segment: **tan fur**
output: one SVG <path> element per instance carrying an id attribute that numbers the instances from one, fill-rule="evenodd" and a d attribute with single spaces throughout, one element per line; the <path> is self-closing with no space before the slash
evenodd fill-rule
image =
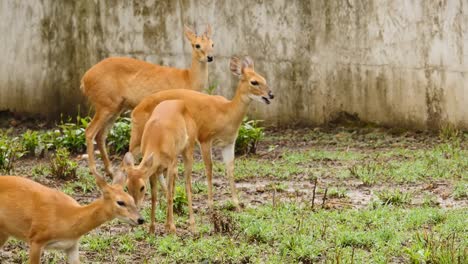
<path id="1" fill-rule="evenodd" d="M 162 172 L 166 172 L 168 178 L 167 189 L 167 198 L 168 204 L 167 208 L 166 229 L 168 231 L 174 233 L 176 229 L 173 220 L 173 200 L 175 179 L 177 174 L 177 156 L 182 153 L 185 167 L 186 188 L 189 210 L 189 220 L 190 228 L 194 231 L 195 227 L 195 223 L 193 215 L 191 192 L 191 175 L 193 160 L 193 148 L 196 137 L 196 131 L 195 124 L 192 117 L 185 107 L 184 101 L 178 100 L 169 100 L 161 103 L 155 107 L 149 119 L 144 127 L 142 142 L 143 159 L 139 166 L 135 166 L 133 157 L 131 153 L 127 153 L 124 158 L 123 166 L 128 175 L 127 185 L 128 191 L 134 198 L 138 206 L 140 206 L 145 196 L 145 186 L 148 179 L 150 180 L 152 203 L 150 232 L 153 233 L 155 229 L 155 209 L 157 196 L 157 178 Z"/>
<path id="2" fill-rule="evenodd" d="M 147 97 L 136 107 L 132 113 L 132 128 L 130 144 L 130 150 L 133 154 L 137 154 L 144 127 L 154 107 L 165 100 L 183 100 L 186 107 L 192 116 L 197 128 L 197 140 L 200 144 L 208 180 L 208 188 L 209 204 L 211 208 L 213 204 L 212 189 L 212 171 L 211 148 L 213 143 L 217 144 L 225 148 L 223 152 L 228 176 L 230 180 L 233 201 L 238 207 L 238 201 L 234 181 L 233 171 L 234 167 L 234 145 L 242 120 L 246 113 L 249 105 L 253 99 L 261 101 L 268 104 L 273 96 L 263 77 L 255 72 L 253 66 L 253 61 L 248 57 L 241 60 L 233 56 L 230 67 L 233 74 L 238 75 L 240 79 L 234 98 L 230 101 L 221 96 L 208 95 L 194 91 L 184 90 L 180 89 L 160 92 Z M 257 83 L 253 86 L 252 82 Z"/>
<path id="3" fill-rule="evenodd" d="M 105 169 L 108 174 L 112 175 L 109 158 L 107 154 L 105 143 L 108 131 L 112 126 L 116 118 L 125 110 L 132 109 L 146 96 L 159 91 L 171 89 L 188 89 L 200 91 L 207 87 L 208 75 L 208 57 L 212 58 L 213 44 L 211 37 L 211 29 L 209 25 L 206 31 L 202 36 L 197 36 L 193 31 L 186 27 L 185 34 L 192 46 L 192 63 L 190 69 L 183 69 L 161 66 L 130 58 L 116 57 L 108 58 L 91 67 L 83 76 L 80 87 L 84 94 L 95 108 L 95 115 L 86 130 L 86 139 L 89 167 L 95 170 L 94 147 L 93 142 L 95 138 L 104 163 Z"/>
<path id="4" fill-rule="evenodd" d="M 49 188 L 26 178 L 15 176 L 0 176 L 0 248 L 10 236 L 28 242 L 30 249 L 30 263 L 39 264 L 42 251 L 48 248 L 64 250 L 67 254 L 69 263 L 79 263 L 78 250 L 80 237 L 104 223 L 117 217 L 136 224 L 141 217 L 131 196 L 125 193 L 122 186 L 125 182 L 125 177 L 116 177 L 117 182 L 110 186 L 101 178 L 96 179 L 104 196 L 87 205 L 82 206 L 69 196 L 57 190 Z M 125 201 L 126 207 L 117 205 L 117 201 Z"/>

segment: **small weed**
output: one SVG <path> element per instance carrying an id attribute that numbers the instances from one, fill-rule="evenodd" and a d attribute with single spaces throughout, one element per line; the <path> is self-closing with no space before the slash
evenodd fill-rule
<path id="1" fill-rule="evenodd" d="M 377 191 L 377 196 L 381 202 L 382 205 L 391 205 L 400 206 L 410 204 L 411 200 L 411 195 L 407 193 L 403 193 L 403 192 L 397 189 L 395 190 L 385 190 L 378 192 Z"/>
<path id="2" fill-rule="evenodd" d="M 22 136 L 22 140 L 23 148 L 28 154 L 32 155 L 36 155 L 39 149 L 40 144 L 40 140 L 39 133 L 38 131 L 27 130 Z"/>
<path id="3" fill-rule="evenodd" d="M 208 189 L 206 184 L 202 182 L 198 181 L 195 181 L 192 187 L 193 189 L 193 193 L 196 194 L 206 194 Z"/>
<path id="4" fill-rule="evenodd" d="M 10 137 L 9 132 L 0 131 L 0 171 L 6 172 L 8 173 L 14 169 L 15 162 L 23 156 L 25 152 L 19 138 L 17 137 Z"/>
<path id="5" fill-rule="evenodd" d="M 258 126 L 259 120 L 249 120 L 245 118 L 239 130 L 235 145 L 235 152 L 238 154 L 255 154 L 258 142 L 263 138 L 264 134 L 263 129 L 265 128 Z"/>
<path id="6" fill-rule="evenodd" d="M 327 193 L 328 198 L 346 198 L 347 196 L 347 190 L 344 188 L 330 188 Z"/>
<path id="7" fill-rule="evenodd" d="M 438 200 L 437 202 L 437 197 L 431 194 L 425 193 L 427 194 L 424 194 L 422 205 L 428 207 L 437 207 L 439 204 Z"/>
<path id="8" fill-rule="evenodd" d="M 184 208 L 187 206 L 188 202 L 184 186 L 180 185 L 176 185 L 175 187 L 174 202 L 173 204 L 174 208 L 174 212 L 179 215 L 184 215 L 185 213 Z"/>
<path id="9" fill-rule="evenodd" d="M 277 192 L 282 192 L 286 191 L 286 190 L 288 186 L 284 183 L 277 183 L 274 182 L 270 183 L 265 186 L 265 190 L 267 191 L 271 191 L 275 190 Z"/>
<path id="10" fill-rule="evenodd" d="M 460 131 L 454 126 L 451 124 L 449 123 L 442 126 L 439 131 L 439 138 L 445 141 L 449 141 L 457 138 L 461 135 Z"/>
<path id="11" fill-rule="evenodd" d="M 67 180 L 76 178 L 76 174 L 78 166 L 76 162 L 70 159 L 70 154 L 68 150 L 64 148 L 58 148 L 56 153 L 52 155 L 50 162 L 50 170 L 52 175 L 58 178 L 63 180 Z"/>
<path id="12" fill-rule="evenodd" d="M 49 166 L 46 166 L 42 164 L 40 164 L 34 167 L 33 167 L 32 171 L 32 175 L 36 177 L 41 176 L 45 176 L 50 174 L 50 170 Z"/>
<path id="13" fill-rule="evenodd" d="M 376 162 L 372 161 L 367 163 L 354 165 L 349 169 L 352 175 L 356 177 L 362 181 L 364 185 L 369 186 L 370 186 L 376 183 L 378 175 L 382 169 L 382 165 Z"/>
<path id="14" fill-rule="evenodd" d="M 468 198 L 468 183 L 464 182 L 461 182 L 457 184 L 454 189 L 452 195 L 455 200 L 460 200 Z"/>
<path id="15" fill-rule="evenodd" d="M 205 90 L 206 93 L 210 95 L 213 95 L 216 90 L 218 90 L 219 86 L 218 82 L 213 82 L 212 84 L 208 86 Z"/>
<path id="16" fill-rule="evenodd" d="M 63 190 L 66 194 L 72 195 L 76 193 L 77 192 L 83 193 L 87 193 L 95 190 L 96 189 L 95 178 L 89 172 L 88 168 L 85 168 L 81 167 L 77 169 L 77 179 L 73 181 L 69 181 L 64 185 Z"/>

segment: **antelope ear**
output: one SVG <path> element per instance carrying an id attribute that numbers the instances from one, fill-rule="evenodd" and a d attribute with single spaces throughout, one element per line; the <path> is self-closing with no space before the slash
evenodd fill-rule
<path id="1" fill-rule="evenodd" d="M 96 181 L 96 183 L 101 190 L 104 191 L 108 185 L 104 178 L 97 172 L 96 168 L 90 168 L 91 172 L 94 176 Z"/>
<path id="2" fill-rule="evenodd" d="M 184 33 L 187 38 L 190 42 L 193 42 L 194 41 L 196 37 L 196 33 L 190 28 L 186 25 L 184 27 Z"/>
<path id="3" fill-rule="evenodd" d="M 143 165 L 145 168 L 150 169 L 153 165 L 153 152 L 151 152 L 149 156 L 143 160 Z"/>
<path id="4" fill-rule="evenodd" d="M 122 171 L 118 170 L 117 171 L 114 176 L 112 185 L 113 184 L 115 185 L 119 185 L 123 188 L 126 182 L 126 176 Z"/>
<path id="5" fill-rule="evenodd" d="M 242 67 L 240 59 L 238 57 L 232 56 L 230 60 L 230 69 L 233 74 L 237 76 L 241 76 L 242 74 Z"/>
<path id="6" fill-rule="evenodd" d="M 254 63 L 252 59 L 248 56 L 245 56 L 242 61 L 242 72 L 245 68 L 249 68 L 253 70 L 254 68 Z"/>
<path id="7" fill-rule="evenodd" d="M 127 152 L 124 157 L 123 161 L 124 167 L 129 167 L 134 165 L 135 163 L 134 158 L 131 152 Z"/>
<path id="8" fill-rule="evenodd" d="M 204 34 L 207 38 L 211 38 L 212 36 L 212 28 L 210 24 L 207 24 Z"/>

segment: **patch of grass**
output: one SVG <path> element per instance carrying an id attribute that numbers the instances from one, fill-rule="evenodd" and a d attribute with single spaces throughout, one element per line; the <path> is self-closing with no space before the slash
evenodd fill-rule
<path id="1" fill-rule="evenodd" d="M 468 183 L 466 182 L 460 182 L 455 185 L 452 195 L 455 200 L 467 199 L 468 197 Z"/>
<path id="2" fill-rule="evenodd" d="M 50 175 L 50 166 L 42 164 L 37 164 L 39 165 L 34 166 L 31 172 L 33 179 L 38 179 L 43 177 L 46 176 Z"/>
<path id="3" fill-rule="evenodd" d="M 411 246 L 405 248 L 404 252 L 408 255 L 410 263 L 468 263 L 468 249 L 459 244 L 461 240 L 458 235 L 454 233 L 444 237 L 441 236 L 432 232 L 419 232 L 413 235 L 413 242 Z"/>
<path id="4" fill-rule="evenodd" d="M 208 187 L 207 186 L 204 182 L 199 181 L 195 181 L 192 187 L 193 194 L 207 194 Z"/>
<path id="5" fill-rule="evenodd" d="M 327 196 L 330 198 L 346 198 L 347 196 L 347 192 L 346 188 L 337 188 L 333 187 L 328 189 Z"/>
<path id="6" fill-rule="evenodd" d="M 371 186 L 377 182 L 377 179 L 384 169 L 382 165 L 379 163 L 372 161 L 366 163 L 353 165 L 349 170 L 350 170 L 351 175 L 355 176 L 356 177 L 362 181 L 364 185 L 369 186 Z"/>
<path id="7" fill-rule="evenodd" d="M 81 246 L 89 251 L 101 253 L 109 252 L 113 243 L 113 239 L 117 239 L 110 236 L 107 236 L 103 234 L 100 235 L 86 236 L 85 235 L 82 239 Z"/>
<path id="8" fill-rule="evenodd" d="M 90 174 L 88 168 L 79 167 L 76 172 L 77 178 L 73 181 L 69 181 L 62 187 L 62 191 L 69 195 L 73 195 L 77 193 L 88 193 L 92 192 L 96 190 L 96 185 L 94 176 Z"/>
<path id="9" fill-rule="evenodd" d="M 76 162 L 70 159 L 70 154 L 68 150 L 64 148 L 59 148 L 52 156 L 50 162 L 50 171 L 53 176 L 57 178 L 62 180 L 66 180 L 75 179 L 78 166 Z"/>
<path id="10" fill-rule="evenodd" d="M 377 196 L 381 202 L 382 205 L 393 205 L 398 206 L 407 205 L 411 203 L 411 194 L 403 192 L 398 189 L 394 189 L 396 190 L 384 190 L 376 193 Z"/>
<path id="11" fill-rule="evenodd" d="M 422 205 L 424 206 L 431 207 L 435 207 L 439 206 L 439 202 L 437 201 L 437 197 L 434 195 L 429 193 L 425 193 L 423 197 L 423 200 Z"/>
<path id="12" fill-rule="evenodd" d="M 282 192 L 286 191 L 288 187 L 285 183 L 279 182 L 271 182 L 265 186 L 265 190 L 267 191 L 271 191 L 275 190 L 277 192 Z"/>
<path id="13" fill-rule="evenodd" d="M 279 179 L 290 179 L 294 176 L 298 175 L 303 174 L 308 171 L 306 168 L 292 164 L 282 160 L 278 161 L 279 162 L 266 161 L 262 159 L 250 158 L 237 158 L 235 165 L 235 171 L 234 173 L 237 180 L 261 177 Z"/>
<path id="14" fill-rule="evenodd" d="M 460 130 L 456 129 L 456 127 L 449 123 L 442 126 L 439 131 L 439 138 L 445 141 L 448 141 L 456 139 L 461 136 L 461 134 Z"/>

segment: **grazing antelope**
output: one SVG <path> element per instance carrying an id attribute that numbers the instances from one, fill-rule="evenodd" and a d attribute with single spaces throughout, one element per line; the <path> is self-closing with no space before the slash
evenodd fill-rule
<path id="1" fill-rule="evenodd" d="M 123 111 L 134 108 L 144 97 L 159 91 L 177 88 L 182 89 L 189 89 L 200 91 L 207 87 L 208 77 L 208 63 L 213 61 L 213 41 L 211 40 L 212 32 L 211 26 L 208 25 L 205 31 L 200 37 L 190 29 L 185 26 L 185 35 L 192 45 L 192 61 L 190 69 L 181 69 L 157 65 L 130 58 L 116 57 L 107 58 L 90 68 L 84 75 L 81 81 L 81 90 L 95 108 L 95 115 L 86 129 L 86 143 L 90 169 L 95 169 L 94 147 L 93 143 L 95 138 L 103 160 L 106 173 L 112 175 L 110 163 L 105 143 L 108 132 L 117 118 Z"/>
<path id="2" fill-rule="evenodd" d="M 234 148 L 239 128 L 244 117 L 252 100 L 255 100 L 266 104 L 270 104 L 270 100 L 274 97 L 264 78 L 254 71 L 254 64 L 251 58 L 245 57 L 242 61 L 234 56 L 230 62 L 230 68 L 232 73 L 240 78 L 234 98 L 230 101 L 221 96 L 207 95 L 199 92 L 179 89 L 159 92 L 145 98 L 132 112 L 132 127 L 130 145 L 130 151 L 136 155 L 141 140 L 144 126 L 155 106 L 165 100 L 172 100 L 176 99 L 184 101 L 186 107 L 192 116 L 197 128 L 197 140 L 200 145 L 208 182 L 208 203 L 211 209 L 213 206 L 212 183 L 212 157 L 211 153 L 212 143 L 222 147 L 222 154 L 225 164 L 232 194 L 232 200 L 238 210 L 239 206 L 234 180 Z"/>
<path id="3" fill-rule="evenodd" d="M 113 219 L 118 218 L 133 224 L 143 224 L 144 220 L 139 213 L 132 197 L 122 189 L 126 178 L 118 172 L 112 185 L 108 185 L 100 175 L 95 174 L 97 184 L 101 190 L 102 197 L 87 205 L 82 206 L 71 197 L 57 190 L 49 188 L 26 178 L 15 176 L 0 176 L 0 248 L 11 236 L 29 243 L 29 264 L 39 264 L 43 249 L 57 249 L 65 251 L 68 257 L 68 263 L 76 264 L 80 263 L 79 256 L 79 241 L 80 237 L 104 223 Z"/>
<path id="4" fill-rule="evenodd" d="M 168 179 L 167 188 L 167 207 L 166 230 L 173 233 L 177 230 L 173 222 L 173 200 L 175 180 L 177 173 L 177 156 L 182 153 L 185 168 L 186 190 L 188 200 L 190 229 L 195 232 L 195 223 L 192 206 L 191 185 L 191 176 L 193 160 L 193 150 L 196 138 L 196 131 L 195 124 L 192 117 L 185 107 L 184 101 L 179 100 L 169 100 L 161 103 L 155 107 L 149 119 L 145 124 L 141 143 L 143 156 L 142 162 L 137 166 L 134 165 L 134 160 L 133 156 L 130 152 L 125 155 L 123 163 L 123 167 L 128 176 L 127 181 L 128 192 L 132 195 L 135 200 L 138 207 L 141 205 L 145 195 L 145 185 L 149 178 L 152 199 L 150 232 L 153 233 L 155 229 L 155 208 L 157 200 L 157 178 L 161 173 L 165 172 Z"/>

